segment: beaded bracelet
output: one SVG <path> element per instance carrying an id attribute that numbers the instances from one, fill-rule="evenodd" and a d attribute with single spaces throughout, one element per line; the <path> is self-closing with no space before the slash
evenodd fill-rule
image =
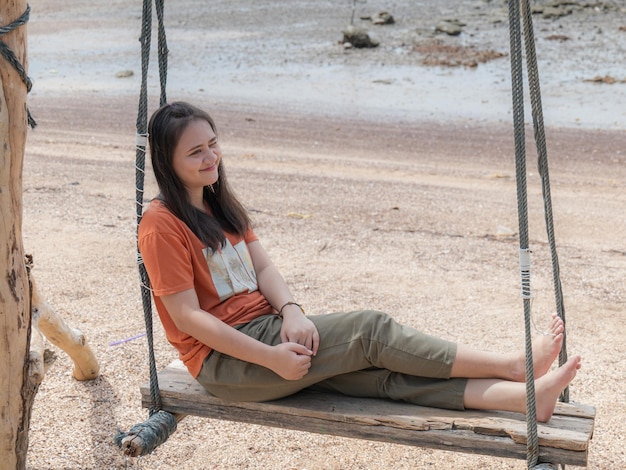
<path id="1" fill-rule="evenodd" d="M 301 310 L 304 315 L 305 313 L 305 312 L 303 308 L 300 304 L 297 303 L 292 301 L 288 301 L 279 309 L 278 313 L 278 317 L 282 319 L 283 318 L 283 314 L 282 313 L 285 307 L 290 306 L 288 305 L 293 305 L 297 306 Z"/>

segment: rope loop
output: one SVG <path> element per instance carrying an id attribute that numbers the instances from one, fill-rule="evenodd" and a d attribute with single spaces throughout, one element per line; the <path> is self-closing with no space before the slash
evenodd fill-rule
<path id="1" fill-rule="evenodd" d="M 28 93 L 32 90 L 32 81 L 28 76 L 24 67 L 20 62 L 16 55 L 4 41 L 0 40 L 0 53 L 11 66 L 15 69 L 25 85 Z M 27 5 L 26 11 L 17 19 L 8 25 L 4 26 L 0 26 L 0 37 L 14 30 L 19 27 L 24 25 L 29 21 L 30 9 L 30 5 Z M 27 108 L 27 113 L 28 125 L 33 129 L 37 126 L 36 122 Z"/>

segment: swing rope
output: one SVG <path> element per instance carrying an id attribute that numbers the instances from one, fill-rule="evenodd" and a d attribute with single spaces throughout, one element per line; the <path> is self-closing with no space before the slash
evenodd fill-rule
<path id="1" fill-rule="evenodd" d="M 565 324 L 565 313 L 562 288 L 560 277 L 560 269 L 557 252 L 554 228 L 546 141 L 542 107 L 539 77 L 531 9 L 528 0 L 522 0 L 523 10 L 522 18 L 524 26 L 525 47 L 527 60 L 527 71 L 529 78 L 529 86 L 535 139 L 538 158 L 538 171 L 541 179 L 544 208 L 544 216 L 551 255 L 556 311 Z M 559 356 L 559 366 L 567 362 L 566 328 L 563 332 L 563 344 Z M 563 390 L 560 400 L 565 403 L 569 403 L 569 386 Z"/>
<path id="2" fill-rule="evenodd" d="M 161 410 L 162 404 L 159 388 L 154 349 L 151 290 L 149 278 L 137 245 L 137 260 L 140 279 L 141 293 L 149 354 L 150 391 L 152 405 L 149 410 L 149 418 L 143 423 L 137 424 L 126 433 L 118 430 L 114 440 L 127 456 L 147 455 L 166 440 L 178 428 L 175 415 Z M 152 0 L 144 0 L 143 4 L 141 36 L 139 40 L 141 44 L 142 70 L 140 92 L 136 125 L 136 209 L 137 231 L 143 214 L 146 146 L 147 148 L 148 94 L 147 88 L 152 28 Z M 158 58 L 160 85 L 160 106 L 167 104 L 166 91 L 168 52 L 164 24 L 164 0 L 154 0 L 158 23 Z"/>
<path id="3" fill-rule="evenodd" d="M 144 0 L 142 19 L 142 33 L 140 40 L 142 47 L 142 74 L 137 123 L 136 172 L 136 205 L 137 231 L 142 217 L 143 210 L 145 168 L 145 160 L 147 140 L 148 101 L 147 94 L 147 85 L 150 55 L 152 20 L 152 0 Z M 141 286 L 142 298 L 149 351 L 149 359 L 151 395 L 154 405 L 150 410 L 150 416 L 161 409 L 161 399 L 159 391 L 155 357 L 154 358 L 152 312 L 150 282 L 137 246 L 137 255 Z M 167 101 L 166 96 L 167 56 L 167 47 L 163 22 L 163 14 L 164 4 L 163 0 L 155 0 L 155 4 L 158 22 L 158 55 L 160 86 L 160 105 L 164 105 Z"/>
<path id="4" fill-rule="evenodd" d="M 528 0 L 509 1 L 512 92 L 517 188 L 519 232 L 521 291 L 523 303 L 525 331 L 527 415 L 527 468 L 536 468 L 538 462 L 539 450 L 536 415 L 536 403 L 532 349 L 530 263 L 528 224 L 525 135 L 524 114 L 524 96 L 521 18 L 524 25 L 523 34 L 532 111 L 534 133 L 538 156 L 539 173 L 541 178 L 546 227 L 551 252 L 557 313 L 565 323 L 565 318 L 558 260 L 556 249 L 551 201 L 546 143 L 542 109 L 538 69 L 532 20 L 532 14 Z M 560 366 L 567 361 L 566 345 L 564 332 L 563 346 L 559 355 Z M 561 396 L 561 401 L 569 402 L 569 392 L 567 387 Z"/>
<path id="5" fill-rule="evenodd" d="M 538 440 L 536 419 L 528 418 L 536 415 L 536 409 L 533 366 L 532 361 L 532 344 L 530 322 L 531 293 L 530 288 L 530 250 L 528 244 L 528 221 L 527 192 L 525 156 L 524 101 L 521 37 L 519 3 L 512 0 L 509 4 L 512 93 L 517 191 L 520 257 L 521 293 L 523 301 L 526 352 L 527 440 L 527 462 L 528 468 L 532 468 L 538 461 Z"/>

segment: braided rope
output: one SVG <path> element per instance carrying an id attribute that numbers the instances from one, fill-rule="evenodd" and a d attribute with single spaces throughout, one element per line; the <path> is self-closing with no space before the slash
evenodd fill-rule
<path id="1" fill-rule="evenodd" d="M 138 263 L 141 291 L 149 353 L 150 392 L 152 405 L 149 411 L 150 417 L 161 409 L 162 404 L 158 386 L 158 379 L 154 354 L 151 294 L 149 289 L 150 283 L 144 264 Z M 138 136 L 147 136 L 147 84 L 151 38 L 152 18 L 152 0 L 144 0 L 142 16 L 142 32 L 139 40 L 141 44 L 142 68 L 141 84 L 136 127 Z M 136 154 L 136 205 L 137 231 L 143 212 L 146 142 L 137 139 Z M 137 254 L 139 249 L 137 244 Z"/>
<path id="2" fill-rule="evenodd" d="M 113 441 L 121 448 L 126 456 L 148 455 L 161 444 L 165 442 L 176 429 L 176 419 L 173 414 L 163 411 L 155 360 L 150 281 L 137 243 L 137 261 L 140 279 L 140 284 L 149 353 L 149 363 L 151 406 L 149 410 L 149 417 L 145 422 L 135 425 L 127 434 L 119 430 Z M 137 233 L 143 213 L 144 188 L 148 114 L 147 109 L 147 89 L 152 23 L 152 0 L 144 0 L 143 5 L 141 35 L 139 39 L 141 44 L 142 72 L 136 126 L 137 130 L 136 141 L 136 206 Z M 167 74 L 167 50 L 163 20 L 163 0 L 155 0 L 158 19 L 159 37 L 159 65 L 161 81 L 161 104 L 166 103 L 165 86 L 165 78 Z"/>
<path id="3" fill-rule="evenodd" d="M 160 104 L 161 106 L 167 103 L 166 90 L 167 75 L 168 55 L 168 51 L 163 19 L 164 9 L 164 0 L 155 0 L 156 11 L 158 20 L 158 56 L 160 85 Z"/>
<path id="4" fill-rule="evenodd" d="M 528 245 L 528 226 L 525 155 L 525 135 L 524 120 L 522 54 L 520 17 L 524 26 L 523 33 L 533 121 L 533 128 L 538 157 L 538 166 L 541 179 L 546 227 L 551 253 L 555 296 L 557 313 L 565 324 L 565 316 L 558 258 L 555 239 L 549 177 L 546 139 L 541 100 L 540 87 L 531 9 L 528 0 L 509 1 L 512 87 L 517 184 L 518 209 L 520 240 L 520 265 L 524 311 L 526 359 L 527 429 L 527 468 L 537 468 L 539 449 L 538 444 L 532 348 L 530 301 L 531 297 L 530 282 L 530 251 Z M 567 362 L 566 336 L 564 331 L 563 345 L 559 355 L 559 366 Z M 561 401 L 569 402 L 569 389 L 567 386 L 561 395 Z"/>
<path id="5" fill-rule="evenodd" d="M 150 282 L 138 245 L 138 230 L 143 213 L 146 148 L 148 137 L 148 94 L 147 90 L 152 24 L 152 0 L 143 0 L 141 35 L 139 39 L 141 46 L 141 79 L 136 126 L 136 157 L 135 170 L 136 202 L 135 206 L 137 227 L 136 232 L 137 244 L 136 251 L 147 341 L 148 341 L 151 406 L 149 410 L 149 417 L 145 422 L 137 424 L 127 433 L 119 431 L 113 440 L 127 456 L 147 455 L 167 440 L 177 427 L 175 415 L 161 410 L 162 402 L 159 388 L 154 349 L 154 342 L 152 314 L 152 302 Z M 161 89 L 160 100 L 161 105 L 166 104 L 167 49 L 163 19 L 164 0 L 155 0 L 158 23 L 158 42 L 159 73 Z"/>
<path id="6" fill-rule="evenodd" d="M 0 40 L 0 53 L 9 64 L 15 69 L 25 85 L 27 89 L 27 93 L 31 91 L 32 87 L 32 81 L 28 76 L 24 67 L 20 62 L 16 55 L 4 41 Z M 0 37 L 5 35 L 19 27 L 24 25 L 29 21 L 30 9 L 30 5 L 27 5 L 26 11 L 16 20 L 5 26 L 0 26 Z M 33 129 L 37 126 L 36 122 L 27 108 L 27 113 L 28 125 Z"/>
<path id="7" fill-rule="evenodd" d="M 139 40 L 141 44 L 142 69 L 140 95 L 138 107 L 136 149 L 136 207 L 137 231 L 143 214 L 145 163 L 147 136 L 148 107 L 147 88 L 150 53 L 152 22 L 152 0 L 144 0 L 142 16 L 142 31 Z M 141 291 L 149 353 L 150 391 L 153 405 L 150 409 L 150 415 L 156 413 L 161 409 L 162 403 L 159 389 L 154 348 L 152 313 L 152 305 L 150 281 L 137 246 L 137 254 Z M 167 49 L 163 19 L 164 15 L 164 0 L 155 0 L 158 23 L 158 43 L 159 70 L 161 90 L 160 101 L 161 105 L 166 103 Z"/>
<path id="8" fill-rule="evenodd" d="M 525 136 L 524 119 L 524 101 L 520 15 L 518 0 L 509 2 L 510 39 L 511 61 L 512 91 L 517 189 L 520 256 L 520 269 L 522 273 L 522 294 L 524 310 L 526 366 L 526 402 L 527 430 L 527 468 L 532 468 L 537 464 L 539 451 L 537 429 L 536 410 L 532 348 L 531 322 L 530 257 L 528 227 L 528 216 L 527 197 Z"/>
<path id="9" fill-rule="evenodd" d="M 541 99 L 540 86 L 532 18 L 532 12 L 528 0 L 522 0 L 522 17 L 524 28 L 524 32 L 527 67 L 535 138 L 538 157 L 538 169 L 542 184 L 545 224 L 551 253 L 554 289 L 557 315 L 565 322 L 565 315 L 558 257 L 555 238 L 549 176 L 547 149 Z M 563 365 L 567 361 L 566 332 L 564 328 L 563 337 L 563 344 L 559 356 L 559 365 Z M 569 387 L 566 387 L 561 395 L 560 400 L 564 402 L 569 402 Z"/>

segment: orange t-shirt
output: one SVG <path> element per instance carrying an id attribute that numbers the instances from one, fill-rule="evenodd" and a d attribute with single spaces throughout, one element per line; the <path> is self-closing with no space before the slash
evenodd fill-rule
<path id="1" fill-rule="evenodd" d="M 138 232 L 138 244 L 150 281 L 155 305 L 169 341 L 179 351 L 179 356 L 194 377 L 199 374 L 204 360 L 211 351 L 211 347 L 177 329 L 159 296 L 170 295 L 193 288 L 197 292 L 200 308 L 232 326 L 247 323 L 259 316 L 272 313 L 273 308 L 258 289 L 257 279 L 247 245 L 258 239 L 251 229 L 242 237 L 225 232 L 227 241 L 224 247 L 214 252 L 200 241 L 187 225 L 170 212 L 161 201 L 153 200 L 143 215 Z"/>

